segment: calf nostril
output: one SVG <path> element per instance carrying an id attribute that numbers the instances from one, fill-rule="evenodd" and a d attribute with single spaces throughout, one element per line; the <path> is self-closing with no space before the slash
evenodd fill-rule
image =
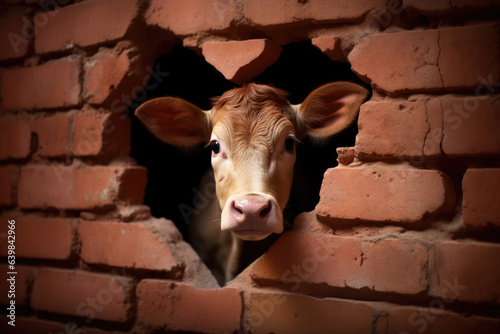
<path id="1" fill-rule="evenodd" d="M 259 214 L 261 216 L 259 217 L 264 217 L 268 216 L 271 211 L 271 207 L 272 205 L 270 201 L 268 201 L 266 206 L 261 210 Z"/>
<path id="2" fill-rule="evenodd" d="M 242 215 L 243 213 L 242 209 L 240 207 L 242 206 L 240 202 L 234 201 L 233 204 L 233 209 L 238 213 Z"/>

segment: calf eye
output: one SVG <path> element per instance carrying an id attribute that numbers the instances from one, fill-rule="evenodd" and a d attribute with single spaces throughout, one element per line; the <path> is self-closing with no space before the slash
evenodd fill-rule
<path id="1" fill-rule="evenodd" d="M 286 151 L 292 151 L 294 147 L 294 140 L 292 138 L 288 138 L 285 140 L 284 147 Z"/>
<path id="2" fill-rule="evenodd" d="M 220 145 L 218 141 L 212 141 L 211 144 L 211 149 L 214 154 L 218 154 L 220 151 Z"/>

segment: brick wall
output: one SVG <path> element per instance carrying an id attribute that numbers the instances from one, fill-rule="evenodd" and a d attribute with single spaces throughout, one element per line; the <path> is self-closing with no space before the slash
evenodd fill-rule
<path id="1" fill-rule="evenodd" d="M 1 332 L 9 333 L 151 333 L 155 332 L 248 333 L 500 333 L 500 162 L 499 110 L 500 55 L 499 1 L 381 0 L 374 1 L 152 0 L 5 0 L 0 2 L 0 271 Z M 356 146 L 338 150 L 340 166 L 326 171 L 316 209 L 297 218 L 294 229 L 279 239 L 272 248 L 228 285 L 221 289 L 171 221 L 152 217 L 143 201 L 148 172 L 130 157 L 130 118 L 123 115 L 129 104 L 165 74 L 155 69 L 154 60 L 177 43 L 195 51 L 235 84 L 250 81 L 278 59 L 283 46 L 296 41 L 309 41 L 334 61 L 349 62 L 354 73 L 373 88 L 373 97 L 360 108 Z M 10 222 L 15 219 L 15 327 L 8 325 L 14 313 L 11 309 L 8 239 Z"/>

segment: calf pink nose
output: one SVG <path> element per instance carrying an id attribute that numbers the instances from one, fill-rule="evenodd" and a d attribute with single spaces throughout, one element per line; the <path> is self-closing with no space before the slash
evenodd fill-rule
<path id="1" fill-rule="evenodd" d="M 265 223 L 268 221 L 270 214 L 272 210 L 272 203 L 269 199 L 264 201 L 255 199 L 234 200 L 231 207 L 232 213 L 238 223 L 241 223 L 245 221 L 253 221 L 257 223 Z"/>

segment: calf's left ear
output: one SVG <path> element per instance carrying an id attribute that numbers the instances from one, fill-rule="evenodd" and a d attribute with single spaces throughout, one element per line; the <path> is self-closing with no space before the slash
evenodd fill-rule
<path id="1" fill-rule="evenodd" d="M 358 85 L 347 82 L 334 82 L 322 86 L 316 89 L 309 94 L 302 104 L 293 106 L 296 114 L 299 136 L 309 136 L 317 138 L 322 138 L 331 136 L 340 132 L 345 129 L 354 122 L 359 111 L 359 107 L 368 95 L 368 91 L 364 88 Z"/>

